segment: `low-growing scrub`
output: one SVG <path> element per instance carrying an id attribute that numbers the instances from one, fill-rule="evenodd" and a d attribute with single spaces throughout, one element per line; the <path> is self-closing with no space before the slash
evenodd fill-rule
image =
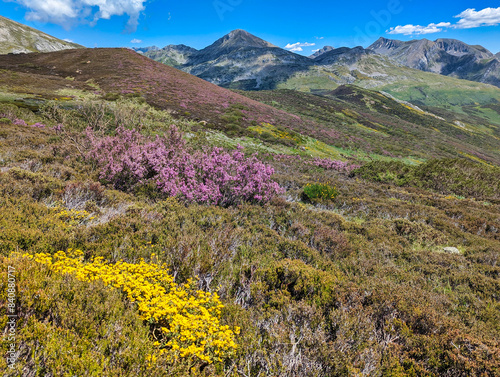
<path id="1" fill-rule="evenodd" d="M 168 360 L 174 362 L 181 358 L 190 359 L 199 366 L 219 362 L 233 354 L 236 348 L 233 331 L 227 326 L 222 326 L 219 321 L 222 306 L 217 295 L 196 290 L 191 280 L 181 286 L 173 282 L 174 278 L 167 273 L 166 266 L 141 261 L 135 265 L 120 261 L 111 265 L 100 258 L 96 258 L 89 263 L 82 263 L 83 252 L 76 250 L 69 250 L 67 254 L 61 250 L 53 255 L 47 254 L 23 255 L 47 266 L 54 272 L 74 274 L 81 281 L 101 280 L 104 284 L 123 290 L 130 301 L 137 303 L 140 317 L 148 323 L 160 355 L 166 354 Z"/>
<path id="2" fill-rule="evenodd" d="M 417 166 L 411 166 L 395 161 L 390 162 L 378 161 L 367 164 L 352 172 L 352 175 L 378 182 L 393 183 L 399 186 L 411 186 L 434 190 L 442 194 L 452 194 L 480 198 L 487 197 L 500 198 L 500 168 L 495 166 L 488 166 L 463 159 L 434 159 Z"/>
<path id="3" fill-rule="evenodd" d="M 329 183 L 315 183 L 311 184 L 309 183 L 304 187 L 303 194 L 304 199 L 312 202 L 327 201 L 331 201 L 335 199 L 339 195 L 339 191 L 337 190 L 336 186 L 333 186 Z"/>
<path id="4" fill-rule="evenodd" d="M 5 357 L 0 358 L 0 368 L 4 376 L 14 377 L 25 375 L 27 370 L 33 370 L 33 373 L 57 376 L 78 375 L 112 377 L 120 375 L 133 377 L 143 375 L 161 376 L 167 373 L 174 375 L 189 375 L 189 362 L 168 363 L 163 356 L 155 363 L 151 363 L 151 356 L 158 353 L 158 348 L 150 338 L 150 331 L 137 313 L 136 304 L 124 299 L 121 291 L 105 285 L 103 280 L 81 281 L 73 274 L 63 274 L 53 271 L 50 266 L 17 256 L 9 258 L 1 256 L 0 261 L 0 273 L 6 277 L 9 270 L 16 278 L 16 337 L 15 342 L 19 355 L 12 368 L 8 367 Z M 0 304 L 6 302 L 7 297 L 6 280 L 2 279 L 0 286 Z M 8 342 L 1 342 L 0 349 L 3 355 L 7 353 Z M 5 328 L 8 317 L 3 315 L 0 320 L 1 329 Z"/>
<path id="5" fill-rule="evenodd" d="M 366 166 L 348 175 L 359 161 L 354 151 L 314 158 L 307 149 L 289 157 L 293 149 L 274 149 L 259 156 L 262 162 L 240 150 L 221 150 L 215 140 L 209 150 L 198 130 L 189 129 L 190 123 L 178 120 L 185 137 L 169 127 L 174 121 L 161 124 L 151 108 L 144 128 L 124 109 L 124 129 L 117 132 L 116 113 L 124 103 L 119 99 L 112 105 L 91 107 L 97 117 L 103 107 L 111 123 L 96 124 L 87 137 L 84 117 L 73 113 L 75 118 L 56 130 L 57 120 L 30 113 L 24 122 L 2 125 L 0 144 L 0 253 L 7 257 L 15 251 L 37 256 L 43 264 L 28 258 L 1 258 L 0 271 L 5 277 L 8 264 L 17 269 L 18 347 L 20 355 L 11 376 L 30 375 L 163 376 L 167 375 L 316 377 L 360 375 L 371 376 L 451 376 L 496 377 L 499 367 L 499 253 L 498 194 L 485 188 L 493 185 L 495 170 L 475 164 L 460 171 L 463 162 L 429 161 L 420 186 L 416 167 L 386 168 L 381 179 L 359 176 L 370 172 Z M 180 192 L 172 198 L 158 182 L 177 184 L 197 183 L 186 192 L 214 182 L 225 196 L 217 202 L 190 200 Z M 233 189 L 243 182 L 231 181 L 232 177 L 263 178 L 261 189 L 276 182 L 287 192 L 262 201 L 242 196 Z M 322 199 L 322 188 L 310 192 L 316 199 L 299 200 L 309 182 L 335 182 L 336 191 Z M 463 173 L 472 179 L 467 185 L 483 196 L 479 201 L 452 185 Z M 209 322 L 224 333 L 219 344 L 202 344 Z M 189 324 L 186 316 L 168 317 L 166 309 L 183 314 L 180 304 L 189 298 Z M 169 173 L 165 150 L 184 170 Z M 200 334 L 180 340 L 173 325 Z M 98 159 L 87 156 L 97 145 L 110 146 L 110 160 L 104 151 L 95 151 Z M 62 255 L 59 250 L 84 249 L 85 256 Z M 9 117 L 21 119 L 21 111 L 9 107 Z M 443 247 L 458 247 L 460 254 L 448 254 Z M 44 263 L 49 261 L 70 273 L 59 272 Z M 60 111 L 80 111 L 66 102 Z M 0 285 L 0 305 L 4 304 L 6 290 Z M 149 278 L 161 275 L 160 287 Z M 334 128 L 327 130 L 336 141 Z M 230 332 L 241 326 L 240 335 Z M 374 172 L 380 163 L 370 163 Z M 176 161 L 182 157 L 192 165 Z M 47 127 L 30 127 L 39 122 Z M 145 291 L 146 285 L 158 290 Z M 407 183 L 396 181 L 412 177 Z"/>
<path id="6" fill-rule="evenodd" d="M 196 152 L 188 149 L 177 128 L 173 125 L 168 134 L 152 140 L 145 137 L 135 130 L 117 129 L 116 136 L 96 137 L 92 130 L 86 130 L 91 143 L 91 148 L 87 156 L 97 164 L 100 169 L 100 178 L 119 189 L 128 190 L 139 184 L 155 183 L 159 191 L 168 196 L 177 196 L 188 202 L 205 203 L 225 206 L 239 203 L 243 201 L 258 202 L 266 202 L 282 191 L 276 182 L 271 179 L 274 169 L 261 163 L 255 156 L 246 158 L 240 148 L 230 153 L 218 148 L 205 152 Z"/>

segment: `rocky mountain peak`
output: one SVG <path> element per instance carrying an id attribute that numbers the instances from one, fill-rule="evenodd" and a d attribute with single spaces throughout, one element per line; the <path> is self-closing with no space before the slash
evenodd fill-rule
<path id="1" fill-rule="evenodd" d="M 324 46 L 324 47 L 315 52 L 311 55 L 309 57 L 313 59 L 323 54 L 332 50 L 334 50 L 334 47 L 330 46 Z"/>
<path id="2" fill-rule="evenodd" d="M 402 41 L 389 39 L 382 37 L 381 37 L 371 45 L 367 48 L 370 49 L 374 49 L 372 50 L 380 49 L 389 50 L 391 49 L 400 47 L 404 42 Z"/>
<path id="3" fill-rule="evenodd" d="M 213 44 L 207 48 L 213 47 L 222 49 L 227 48 L 256 47 L 269 48 L 276 47 L 276 46 L 241 29 L 237 29 L 232 31 L 218 40 Z"/>
<path id="4" fill-rule="evenodd" d="M 226 55 L 238 50 L 243 49 L 277 48 L 278 47 L 241 29 L 236 29 L 225 35 L 216 41 L 211 45 L 197 52 L 192 58 L 192 63 L 196 64 L 201 62 L 212 61 L 224 55 Z"/>

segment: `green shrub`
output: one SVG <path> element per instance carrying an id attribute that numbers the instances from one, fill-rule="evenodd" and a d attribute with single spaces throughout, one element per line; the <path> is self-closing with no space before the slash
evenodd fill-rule
<path id="1" fill-rule="evenodd" d="M 329 201 L 334 200 L 338 196 L 339 192 L 335 186 L 332 186 L 328 183 L 315 183 L 313 184 L 307 184 L 304 189 L 303 194 L 303 200 L 314 202 L 319 201 Z"/>
<path id="2" fill-rule="evenodd" d="M 13 122 L 8 118 L 0 118 L 0 123 L 3 124 L 10 124 Z"/>
<path id="3" fill-rule="evenodd" d="M 417 166 L 410 166 L 398 161 L 374 161 L 352 172 L 351 176 L 358 176 L 375 182 L 392 183 L 398 186 L 411 186 L 425 189 L 429 189 L 442 194 L 452 194 L 463 197 L 490 198 L 498 199 L 500 190 L 500 169 L 495 166 L 490 166 L 467 160 L 468 159 L 433 159 Z"/>

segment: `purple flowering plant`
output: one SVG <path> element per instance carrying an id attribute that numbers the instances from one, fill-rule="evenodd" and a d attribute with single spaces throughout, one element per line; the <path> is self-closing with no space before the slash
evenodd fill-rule
<path id="1" fill-rule="evenodd" d="M 178 197 L 189 203 L 193 202 L 206 204 L 226 206 L 247 202 L 261 203 L 269 201 L 272 197 L 284 191 L 271 178 L 275 170 L 258 160 L 256 156 L 245 157 L 240 146 L 235 150 L 228 152 L 219 147 L 206 151 L 192 151 L 187 146 L 176 126 L 172 126 L 167 134 L 153 138 L 147 138 L 134 129 L 117 128 L 115 136 L 97 137 L 93 130 L 87 128 L 87 134 L 91 145 L 86 157 L 96 162 L 100 172 L 100 179 L 118 189 L 129 190 L 139 184 L 154 182 L 159 191 L 169 196 Z"/>

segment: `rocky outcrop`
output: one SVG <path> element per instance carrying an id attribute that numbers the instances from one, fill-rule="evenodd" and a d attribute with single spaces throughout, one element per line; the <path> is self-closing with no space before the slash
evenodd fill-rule
<path id="1" fill-rule="evenodd" d="M 456 39 L 439 39 L 432 41 L 425 39 L 409 41 L 405 42 L 383 38 L 380 38 L 368 48 L 379 54 L 385 55 L 405 66 L 421 70 L 494 85 L 500 87 L 500 71 L 499 62 L 496 56 L 482 46 L 474 45 L 469 45 Z"/>
<path id="2" fill-rule="evenodd" d="M 311 55 L 310 54 L 309 58 L 314 59 L 318 57 L 323 54 L 332 50 L 334 50 L 334 47 L 330 46 L 324 46 L 324 47 L 318 50 Z"/>
<path id="3" fill-rule="evenodd" d="M 50 52 L 68 49 L 81 48 L 84 47 L 74 43 L 64 41 L 22 24 L 16 22 L 1 16 L 0 17 L 0 54 L 15 53 L 44 52 Z"/>
<path id="4" fill-rule="evenodd" d="M 187 63 L 190 57 L 198 51 L 191 47 L 181 44 L 177 45 L 168 45 L 161 49 L 155 46 L 150 47 L 143 51 L 142 52 L 144 55 L 152 59 L 171 66 L 178 68 L 182 66 Z M 142 51 L 139 49 L 133 49 L 138 52 Z"/>
<path id="5" fill-rule="evenodd" d="M 444 247 L 443 250 L 445 253 L 454 254 L 460 254 L 460 250 L 455 247 Z"/>

